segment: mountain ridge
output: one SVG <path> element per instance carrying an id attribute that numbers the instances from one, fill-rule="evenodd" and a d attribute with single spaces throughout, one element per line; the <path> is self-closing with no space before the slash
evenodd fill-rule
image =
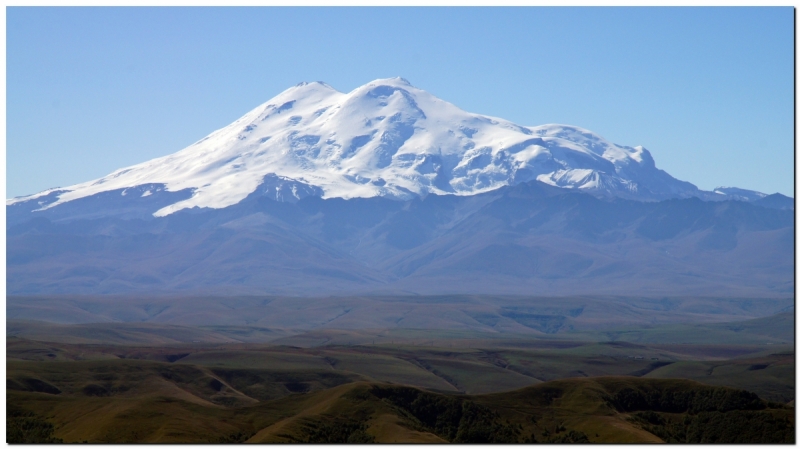
<path id="1" fill-rule="evenodd" d="M 235 122 L 176 153 L 115 172 L 98 180 L 6 201 L 7 291 L 11 294 L 57 294 L 180 293 L 313 295 L 388 294 L 634 295 L 787 296 L 794 291 L 794 200 L 779 194 L 769 195 L 725 186 L 708 193 L 659 169 L 646 148 L 618 146 L 582 128 L 560 125 L 525 127 L 497 118 L 468 113 L 396 78 L 366 84 L 345 95 L 322 82 L 299 84 L 254 109 Z"/>
<path id="2" fill-rule="evenodd" d="M 161 205 L 158 193 L 145 197 L 131 195 L 132 205 L 100 213 L 107 199 L 98 194 L 35 214 L 16 209 L 25 205 L 9 206 L 7 234 L 7 288 L 10 294 L 157 292 L 203 291 L 310 295 L 329 294 L 443 294 L 466 293 L 505 294 L 614 294 L 787 295 L 793 291 L 793 212 L 739 201 L 709 202 L 694 198 L 647 202 L 619 199 L 605 199 L 533 181 L 471 196 L 433 195 L 404 202 L 382 197 L 344 199 L 309 196 L 293 203 L 255 194 L 230 208 L 189 208 L 160 218 L 151 215 Z M 118 193 L 108 194 L 116 206 Z"/>
<path id="3" fill-rule="evenodd" d="M 583 128 L 566 125 L 523 126 L 501 119 L 467 112 L 416 87 L 403 78 L 376 79 L 345 94 L 322 82 L 300 83 L 255 108 L 237 120 L 176 153 L 117 170 L 96 180 L 7 200 L 7 206 L 29 202 L 31 211 L 50 209 L 83 198 L 118 190 L 120 196 L 186 192 L 153 213 L 161 217 L 189 207 L 223 208 L 236 204 L 255 192 L 270 193 L 278 201 L 295 201 L 310 195 L 325 198 L 385 197 L 404 200 L 435 194 L 472 195 L 534 180 L 559 187 L 583 191 L 599 196 L 651 201 L 673 198 L 698 197 L 705 200 L 734 200 L 753 201 L 766 197 L 763 193 L 733 188 L 720 188 L 708 193 L 657 168 L 651 154 L 643 147 L 618 146 Z"/>

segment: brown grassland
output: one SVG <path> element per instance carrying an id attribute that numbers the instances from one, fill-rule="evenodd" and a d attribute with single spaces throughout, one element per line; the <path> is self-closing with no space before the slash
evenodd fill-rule
<path id="1" fill-rule="evenodd" d="M 7 442 L 130 443 L 338 442 L 631 443 L 659 442 L 712 443 L 794 443 L 794 346 L 767 332 L 785 326 L 787 318 L 780 316 L 738 323 L 738 341 L 725 344 L 708 336 L 732 331 L 727 323 L 692 328 L 698 337 L 692 342 L 686 326 L 639 330 L 638 344 L 621 338 L 608 342 L 591 332 L 538 337 L 400 329 L 389 331 L 319 329 L 294 335 L 279 335 L 264 329 L 183 327 L 160 325 L 55 325 L 31 322 L 10 322 L 7 327 Z M 269 342 L 236 341 L 235 335 L 270 335 Z"/>

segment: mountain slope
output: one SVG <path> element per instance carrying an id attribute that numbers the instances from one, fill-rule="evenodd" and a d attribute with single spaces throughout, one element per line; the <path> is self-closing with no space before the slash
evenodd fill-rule
<path id="1" fill-rule="evenodd" d="M 224 443 L 241 442 L 270 443 L 407 443 L 411 442 L 498 443 L 654 443 L 794 443 L 794 416 L 791 407 L 765 401 L 748 391 L 676 379 L 652 379 L 618 376 L 556 380 L 502 393 L 475 395 L 450 395 L 402 385 L 357 380 L 357 376 L 321 371 L 280 372 L 261 370 L 206 369 L 196 365 L 124 360 L 81 362 L 9 362 L 9 438 L 12 443 L 30 442 L 31 430 L 40 427 L 50 431 L 46 434 L 69 443 Z M 263 393 L 271 390 L 295 392 L 278 399 L 255 399 L 242 393 Z"/>
<path id="2" fill-rule="evenodd" d="M 565 295 L 585 294 L 785 296 L 793 292 L 794 199 L 726 186 L 707 193 L 658 169 L 646 148 L 615 145 L 584 129 L 565 125 L 521 126 L 504 120 L 466 112 L 398 78 L 374 81 L 345 94 L 323 83 L 301 83 L 263 104 L 229 125 L 177 153 L 120 170 L 97 180 L 7 201 L 7 290 L 12 294 L 163 292 L 198 292 L 303 295 L 371 293 L 456 293 Z"/>
<path id="3" fill-rule="evenodd" d="M 435 194 L 471 195 L 532 180 L 602 196 L 646 200 L 693 197 L 708 199 L 757 199 L 766 195 L 740 189 L 720 188 L 718 192 L 704 192 L 657 169 L 650 153 L 644 148 L 615 145 L 585 129 L 564 125 L 522 126 L 497 118 L 468 113 L 414 86 L 402 78 L 379 79 L 344 94 L 321 82 L 300 84 L 285 91 L 230 124 L 176 153 L 115 171 L 104 178 L 7 201 L 7 206 L 23 204 L 28 211 L 50 208 L 100 194 L 116 196 L 118 201 L 156 196 L 162 200 L 154 214 L 161 217 L 188 208 L 224 208 L 238 203 L 257 191 L 283 201 L 294 201 L 309 196 L 328 198 L 386 197 L 405 200 Z"/>
<path id="4" fill-rule="evenodd" d="M 70 218 L 55 214 L 60 208 L 47 209 L 40 218 L 16 222 L 7 229 L 7 289 L 10 294 L 159 292 L 198 292 L 314 295 L 368 293 L 598 294 L 713 295 L 789 295 L 793 289 L 793 211 L 769 209 L 738 201 L 706 202 L 695 198 L 646 203 L 628 200 L 606 200 L 533 181 L 472 196 L 436 195 L 404 202 L 384 198 L 324 199 L 313 196 L 291 203 L 255 195 L 229 208 L 183 210 L 161 218 L 128 218 L 82 215 Z"/>

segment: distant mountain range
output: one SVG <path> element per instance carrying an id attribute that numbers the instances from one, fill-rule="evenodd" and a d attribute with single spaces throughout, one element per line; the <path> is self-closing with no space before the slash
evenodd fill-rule
<path id="1" fill-rule="evenodd" d="M 615 145 L 584 129 L 564 125 L 524 126 L 463 111 L 398 78 L 375 81 L 344 95 L 323 83 L 303 83 L 287 90 L 226 127 L 174 154 L 120 170 L 98 180 L 7 201 L 7 289 L 10 294 L 58 293 L 193 292 L 323 295 L 328 294 L 414 293 L 615 294 L 791 295 L 794 288 L 794 199 L 725 186 L 705 192 L 658 169 L 646 148 Z"/>

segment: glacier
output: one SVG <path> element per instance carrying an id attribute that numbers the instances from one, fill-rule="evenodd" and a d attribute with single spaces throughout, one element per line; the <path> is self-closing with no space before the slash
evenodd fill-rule
<path id="1" fill-rule="evenodd" d="M 173 154 L 114 171 L 100 179 L 7 200 L 7 206 L 33 201 L 41 211 L 78 199 L 108 192 L 146 197 L 157 192 L 186 192 L 152 214 L 158 218 L 188 208 L 224 208 L 238 203 L 256 192 L 277 200 L 293 202 L 308 196 L 343 199 L 381 197 L 406 200 L 429 195 L 473 195 L 534 180 L 558 187 L 577 190 L 597 196 L 645 201 L 697 197 L 704 200 L 757 200 L 767 195 L 742 189 L 721 188 L 708 193 L 657 168 L 650 152 L 642 146 L 629 147 L 615 144 L 590 131 L 574 126 L 555 124 L 524 126 L 499 118 L 467 112 L 412 85 L 403 78 L 377 79 L 345 94 L 323 82 L 299 83 L 243 115 L 240 119 Z"/>

